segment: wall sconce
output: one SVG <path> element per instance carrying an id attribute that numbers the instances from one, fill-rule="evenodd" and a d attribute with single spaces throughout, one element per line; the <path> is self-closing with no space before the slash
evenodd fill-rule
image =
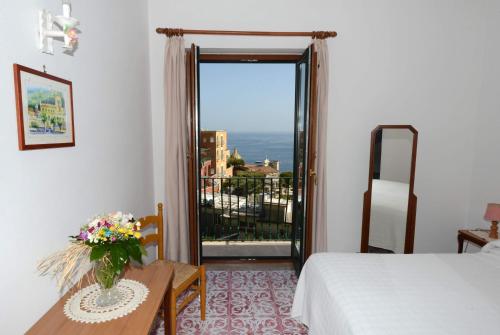
<path id="1" fill-rule="evenodd" d="M 78 42 L 78 32 L 75 27 L 80 23 L 76 18 L 71 17 L 71 5 L 70 0 L 63 0 L 62 3 L 63 11 L 63 15 L 58 15 L 54 16 L 49 12 L 44 9 L 39 12 L 39 32 L 40 44 L 39 46 L 42 52 L 50 54 L 54 54 L 53 43 L 53 38 L 63 38 L 64 42 L 63 48 L 69 52 L 73 51 Z"/>

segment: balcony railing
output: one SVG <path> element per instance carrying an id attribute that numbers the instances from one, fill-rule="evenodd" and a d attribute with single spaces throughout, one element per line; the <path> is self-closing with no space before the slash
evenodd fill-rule
<path id="1" fill-rule="evenodd" d="M 200 184 L 200 226 L 202 241 L 259 241 L 290 240 L 292 232 L 292 212 L 293 204 L 292 177 L 250 177 L 202 177 Z"/>

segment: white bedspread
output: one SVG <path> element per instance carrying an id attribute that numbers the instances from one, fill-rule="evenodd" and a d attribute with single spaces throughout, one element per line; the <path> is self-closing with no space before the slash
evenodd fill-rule
<path id="1" fill-rule="evenodd" d="M 370 222 L 369 245 L 376 247 L 394 251 L 396 253 L 403 253 L 404 249 L 406 230 L 407 214 L 409 191 L 409 185 L 405 183 L 383 180 L 378 180 L 374 179 L 372 185 L 372 198 Z"/>
<path id="2" fill-rule="evenodd" d="M 291 315 L 307 325 L 312 335 L 389 335 L 420 334 L 424 335 L 445 334 L 455 335 L 490 334 L 500 334 L 500 255 L 482 253 L 472 254 L 356 254 L 325 253 L 312 255 L 306 263 L 299 278 Z"/>

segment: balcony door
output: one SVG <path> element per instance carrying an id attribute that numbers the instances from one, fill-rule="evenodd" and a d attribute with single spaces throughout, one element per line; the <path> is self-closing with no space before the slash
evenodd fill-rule
<path id="1" fill-rule="evenodd" d="M 189 52 L 188 73 L 191 102 L 190 124 L 192 129 L 190 137 L 189 173 L 191 256 L 193 265 L 213 258 L 245 258 L 233 253 L 227 253 L 220 257 L 210 256 L 206 251 L 206 244 L 214 247 L 236 244 L 243 241 L 247 246 L 253 244 L 262 251 L 262 245 L 275 242 L 279 247 L 285 244 L 284 255 L 278 257 L 292 260 L 298 273 L 311 251 L 312 190 L 314 186 L 315 120 L 315 103 L 310 94 L 315 91 L 314 78 L 316 71 L 316 57 L 311 46 L 302 54 L 216 54 L 200 52 L 198 47 L 193 46 Z M 228 144 L 236 139 L 220 129 L 212 131 L 202 125 L 207 108 L 200 92 L 205 86 L 200 64 L 206 68 L 207 64 L 239 64 L 248 63 L 258 67 L 273 64 L 281 64 L 290 70 L 290 160 L 294 159 L 286 168 L 282 166 L 274 168 L 279 172 L 265 177 L 238 173 L 229 176 L 218 169 L 227 167 L 225 163 L 219 166 L 221 152 L 227 152 Z M 246 258 L 277 258 L 273 253 L 265 256 L 250 256 Z"/>
<path id="2" fill-rule="evenodd" d="M 293 216 L 293 228 L 291 248 L 291 254 L 296 272 L 299 273 L 305 261 L 311 253 L 311 238 L 312 214 L 313 200 L 312 196 L 315 183 L 315 168 L 314 164 L 315 154 L 315 143 L 314 138 L 316 130 L 315 123 L 316 120 L 314 94 L 310 94 L 315 91 L 316 56 L 311 46 L 303 53 L 301 60 L 296 63 L 296 85 L 295 118 L 294 147 Z"/>

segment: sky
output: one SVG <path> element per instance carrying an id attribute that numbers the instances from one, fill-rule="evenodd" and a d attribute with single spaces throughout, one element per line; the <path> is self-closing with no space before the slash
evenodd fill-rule
<path id="1" fill-rule="evenodd" d="M 218 130 L 223 129 L 229 132 L 293 132 L 295 89 L 295 64 L 209 63 L 200 63 L 200 124 L 202 129 Z"/>

